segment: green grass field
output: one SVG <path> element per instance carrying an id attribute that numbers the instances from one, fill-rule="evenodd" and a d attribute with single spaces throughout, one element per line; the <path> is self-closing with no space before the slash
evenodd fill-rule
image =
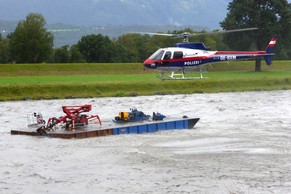
<path id="1" fill-rule="evenodd" d="M 53 99 L 70 98 L 93 97 L 122 96 L 152 95 L 159 94 L 183 94 L 213 92 L 248 91 L 257 90 L 268 90 L 291 89 L 291 61 L 274 61 L 273 66 L 267 66 L 262 63 L 262 72 L 254 72 L 254 61 L 237 62 L 214 64 L 208 67 L 208 72 L 203 73 L 206 79 L 167 81 L 163 81 L 157 78 L 158 72 L 148 70 L 144 71 L 142 64 L 135 63 L 123 64 L 25 64 L 0 64 L 0 101 L 13 100 L 36 99 Z M 186 74 L 190 77 L 199 76 L 199 73 Z"/>

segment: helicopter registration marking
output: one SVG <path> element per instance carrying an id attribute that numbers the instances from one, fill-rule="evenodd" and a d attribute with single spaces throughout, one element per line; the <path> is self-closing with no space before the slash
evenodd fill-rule
<path id="1" fill-rule="evenodd" d="M 222 55 L 224 56 L 220 56 L 220 60 L 222 61 L 227 60 L 236 60 L 236 56 L 234 55 Z"/>
<path id="2" fill-rule="evenodd" d="M 196 65 L 200 64 L 200 61 L 187 61 L 183 63 L 185 64 L 183 65 L 187 65 L 191 66 L 192 65 Z"/>

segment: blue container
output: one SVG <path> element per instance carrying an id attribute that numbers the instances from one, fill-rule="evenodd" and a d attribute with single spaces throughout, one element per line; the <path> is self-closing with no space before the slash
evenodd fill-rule
<path id="1" fill-rule="evenodd" d="M 157 125 L 157 129 L 160 130 L 166 130 L 166 123 L 158 123 Z"/>
<path id="2" fill-rule="evenodd" d="M 189 129 L 188 120 L 184 120 L 184 129 Z"/>
<path id="3" fill-rule="evenodd" d="M 144 125 L 138 126 L 138 133 L 147 133 L 147 125 L 146 124 Z"/>
<path id="4" fill-rule="evenodd" d="M 175 126 L 175 122 L 167 122 L 166 124 L 166 128 L 167 130 L 171 130 L 177 128 Z"/>
<path id="5" fill-rule="evenodd" d="M 113 135 L 118 135 L 119 133 L 119 128 L 113 128 Z"/>
<path id="6" fill-rule="evenodd" d="M 148 132 L 156 132 L 157 130 L 157 125 L 155 124 L 148 124 Z"/>
<path id="7" fill-rule="evenodd" d="M 115 128 L 113 129 L 113 133 L 114 135 L 119 134 L 128 134 L 128 127 L 123 127 L 119 128 Z"/>
<path id="8" fill-rule="evenodd" d="M 138 133 L 138 127 L 136 126 L 132 126 L 128 127 L 128 133 Z"/>
<path id="9" fill-rule="evenodd" d="M 185 129 L 184 125 L 184 121 L 182 120 L 178 120 L 180 121 L 175 121 L 176 127 L 176 129 Z"/>

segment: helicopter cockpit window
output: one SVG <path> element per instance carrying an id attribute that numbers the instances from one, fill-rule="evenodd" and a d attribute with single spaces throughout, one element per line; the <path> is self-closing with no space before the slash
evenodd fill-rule
<path id="1" fill-rule="evenodd" d="M 149 57 L 149 59 L 156 60 L 161 60 L 164 53 L 164 50 L 159 50 L 157 51 Z"/>
<path id="2" fill-rule="evenodd" d="M 183 58 L 183 52 L 181 51 L 175 51 L 174 54 L 173 59 L 176 59 Z"/>
<path id="3" fill-rule="evenodd" d="M 169 51 L 167 51 L 164 56 L 163 60 L 167 60 L 171 59 L 171 52 Z"/>

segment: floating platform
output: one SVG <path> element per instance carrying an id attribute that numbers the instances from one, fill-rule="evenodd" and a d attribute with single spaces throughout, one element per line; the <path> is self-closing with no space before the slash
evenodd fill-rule
<path id="1" fill-rule="evenodd" d="M 102 126 L 96 125 L 89 125 L 84 127 L 80 129 L 72 130 L 71 131 L 67 130 L 60 129 L 48 131 L 45 133 L 40 133 L 36 132 L 36 128 L 32 129 L 33 128 L 22 130 L 11 130 L 11 135 L 20 135 L 39 136 L 43 136 L 55 138 L 62 138 L 66 139 L 75 138 L 85 138 L 103 136 L 113 135 L 128 134 L 134 134 L 151 133 L 163 130 L 173 130 L 188 129 L 192 129 L 196 124 L 199 120 L 199 118 L 185 118 L 181 119 L 177 119 L 158 121 L 145 121 L 141 122 L 129 123 L 118 124 L 110 122 L 103 122 Z"/>

